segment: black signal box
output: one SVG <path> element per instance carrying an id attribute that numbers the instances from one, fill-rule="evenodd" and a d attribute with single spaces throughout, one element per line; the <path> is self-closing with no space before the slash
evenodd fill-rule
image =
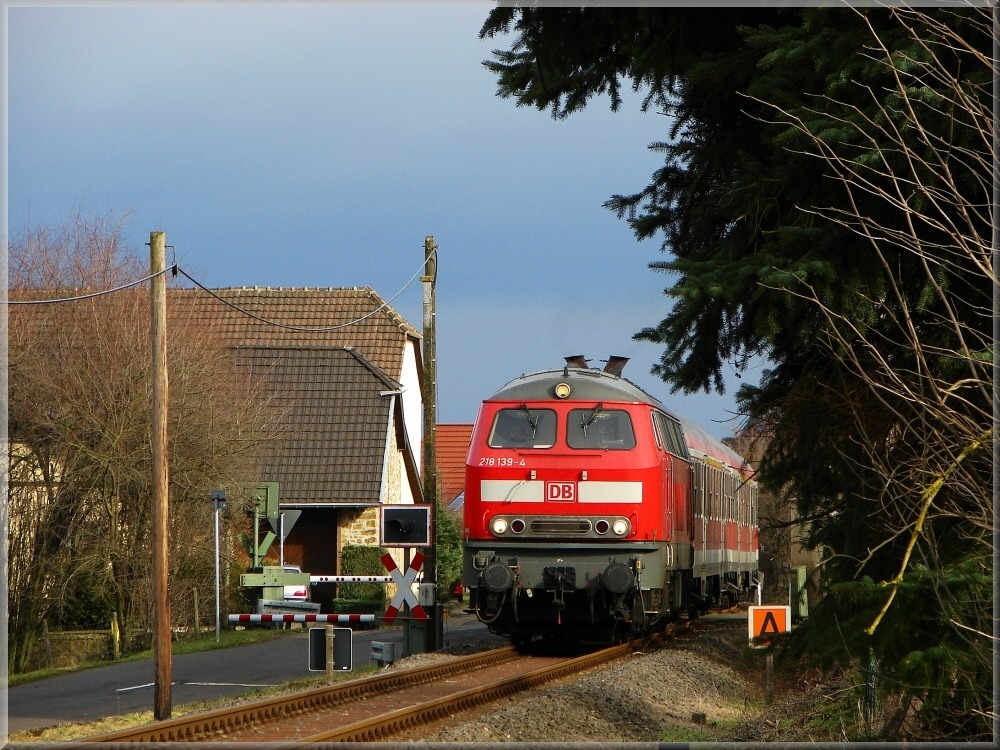
<path id="1" fill-rule="evenodd" d="M 393 505 L 381 507 L 380 544 L 384 546 L 395 547 L 426 547 L 431 545 L 431 538 L 430 505 Z"/>
<path id="2" fill-rule="evenodd" d="M 353 667 L 353 632 L 351 628 L 333 628 L 334 671 L 351 671 Z M 326 627 L 315 627 L 309 629 L 308 651 L 309 671 L 325 671 L 327 662 L 326 643 Z"/>

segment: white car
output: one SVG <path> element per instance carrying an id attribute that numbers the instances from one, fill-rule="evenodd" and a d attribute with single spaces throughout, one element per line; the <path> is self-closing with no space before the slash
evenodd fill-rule
<path id="1" fill-rule="evenodd" d="M 309 595 L 309 584 L 304 585 L 285 585 L 283 588 L 283 599 L 287 601 L 308 601 Z M 285 573 L 302 573 L 299 567 L 286 565 L 283 569 Z"/>

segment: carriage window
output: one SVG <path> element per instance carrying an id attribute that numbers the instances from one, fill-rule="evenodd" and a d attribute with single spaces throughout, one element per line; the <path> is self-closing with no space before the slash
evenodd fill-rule
<path id="1" fill-rule="evenodd" d="M 520 447 L 525 448 L 548 448 L 554 446 L 556 430 L 556 416 L 554 411 L 545 409 L 534 409 L 523 407 L 503 409 L 497 412 L 488 441 L 489 447 L 500 448 Z"/>
<path id="2" fill-rule="evenodd" d="M 595 448 L 617 450 L 626 450 L 634 448 L 636 444 L 631 418 L 627 412 L 620 410 L 606 410 L 599 404 L 592 408 L 570 410 L 567 423 L 567 444 L 572 448 L 580 449 Z"/>

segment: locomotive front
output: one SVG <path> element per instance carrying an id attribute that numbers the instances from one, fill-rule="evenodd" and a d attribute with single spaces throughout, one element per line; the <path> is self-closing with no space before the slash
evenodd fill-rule
<path id="1" fill-rule="evenodd" d="M 684 460 L 669 455 L 658 436 L 654 414 L 666 418 L 656 401 L 613 371 L 568 366 L 563 369 L 521 376 L 484 402 L 474 429 L 467 463 L 464 508 L 464 580 L 470 591 L 470 609 L 495 632 L 509 636 L 514 643 L 526 643 L 535 635 L 569 634 L 573 637 L 601 637 L 645 629 L 662 610 L 672 563 L 671 537 L 677 521 L 687 528 L 684 510 L 672 504 L 674 477 L 682 490 L 676 496 L 685 498 L 691 468 Z"/>

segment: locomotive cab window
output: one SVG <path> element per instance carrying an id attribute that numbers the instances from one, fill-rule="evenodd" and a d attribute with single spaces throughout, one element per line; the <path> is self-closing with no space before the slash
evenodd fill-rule
<path id="1" fill-rule="evenodd" d="M 555 444 L 556 424 L 556 416 L 554 411 L 545 409 L 532 409 L 525 406 L 514 408 L 506 408 L 497 412 L 488 440 L 488 446 L 495 448 L 550 448 Z"/>
<path id="2" fill-rule="evenodd" d="M 607 410 L 599 403 L 596 407 L 581 409 L 574 409 L 569 412 L 567 424 L 567 443 L 572 449 L 591 449 L 628 450 L 634 448 L 636 443 L 630 415 L 623 410 Z"/>

